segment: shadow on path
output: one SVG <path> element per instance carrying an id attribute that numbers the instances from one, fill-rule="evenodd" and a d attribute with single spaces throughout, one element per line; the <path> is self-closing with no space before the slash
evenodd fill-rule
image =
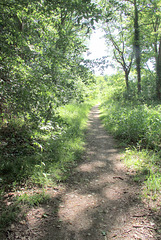
<path id="1" fill-rule="evenodd" d="M 139 188 L 131 181 L 126 169 L 120 160 L 120 155 L 115 146 L 114 140 L 106 132 L 100 122 L 98 106 L 94 106 L 89 117 L 86 141 L 86 152 L 68 180 L 57 190 L 53 193 L 53 198 L 48 205 L 43 206 L 36 211 L 45 213 L 45 219 L 38 218 L 28 223 L 28 238 L 23 239 L 48 240 L 86 240 L 129 239 L 158 239 L 155 230 L 155 225 L 151 218 L 150 211 L 144 207 L 139 198 Z"/>

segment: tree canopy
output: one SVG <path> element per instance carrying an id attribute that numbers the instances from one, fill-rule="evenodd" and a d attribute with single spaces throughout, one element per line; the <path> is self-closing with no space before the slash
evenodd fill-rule
<path id="1" fill-rule="evenodd" d="M 80 100 L 83 93 L 83 86 L 89 84 L 93 79 L 91 72 L 85 65 L 81 54 L 86 50 L 85 42 L 86 36 L 94 25 L 94 22 L 100 18 L 100 11 L 95 4 L 90 1 L 79 0 L 67 1 L 68 0 L 52 1 L 32 1 L 28 0 L 24 1 L 13 0 L 7 1 L 3 0 L 0 4 L 0 20 L 1 24 L 0 35 L 0 49 L 1 53 L 0 58 L 1 62 L 0 71 L 1 84 L 0 103 L 0 109 L 2 117 L 7 113 L 7 116 L 19 115 L 29 119 L 34 119 L 34 122 L 41 120 L 47 121 L 55 107 L 68 102 L 72 99 L 76 98 Z"/>
<path id="2" fill-rule="evenodd" d="M 86 86 L 92 83 L 94 80 L 92 72 L 82 55 L 87 49 L 85 42 L 87 37 L 95 26 L 95 23 L 101 20 L 105 34 L 107 45 L 111 42 L 113 46 L 114 59 L 119 63 L 125 75 L 126 86 L 129 90 L 129 76 L 131 71 L 136 73 L 138 93 L 142 92 L 142 71 L 147 68 L 149 62 L 154 64 L 155 72 L 154 83 L 157 98 L 161 99 L 161 38 L 160 23 L 161 15 L 160 11 L 161 5 L 159 0 L 150 1 L 132 0 L 123 1 L 111 0 L 92 1 L 88 0 L 66 0 L 52 1 L 48 0 L 40 1 L 35 1 L 2 0 L 0 4 L 0 20 L 1 24 L 0 29 L 0 77 L 1 81 L 0 104 L 0 112 L 2 121 L 4 117 L 11 118 L 14 116 L 20 116 L 35 123 L 41 121 L 47 122 L 57 106 L 67 103 L 72 99 L 82 101 L 84 95 Z"/>
<path id="3" fill-rule="evenodd" d="M 160 12 L 161 5 L 159 0 L 152 1 L 150 0 L 145 1 L 137 0 L 118 1 L 114 0 L 109 1 L 102 0 L 98 2 L 103 12 L 102 23 L 103 21 L 103 28 L 106 33 L 105 35 L 107 43 L 108 44 L 112 43 L 114 51 L 114 57 L 116 61 L 120 64 L 125 73 L 126 86 L 130 85 L 129 84 L 129 80 L 127 76 L 129 76 L 131 69 L 133 72 L 136 68 L 136 74 L 138 93 L 142 93 L 142 73 L 145 69 L 149 68 L 149 63 L 154 66 L 155 72 L 154 83 L 156 90 L 156 94 L 155 94 L 158 99 L 161 99 L 161 72 L 160 62 L 161 56 L 161 48 L 160 33 L 161 35 L 160 26 L 160 21 L 161 17 Z M 133 61 L 133 65 L 132 62 L 133 56 L 135 56 Z"/>

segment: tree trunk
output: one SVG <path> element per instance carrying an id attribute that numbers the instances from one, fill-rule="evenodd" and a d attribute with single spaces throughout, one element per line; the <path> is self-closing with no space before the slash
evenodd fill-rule
<path id="1" fill-rule="evenodd" d="M 159 50 L 157 60 L 157 70 L 156 85 L 156 94 L 158 99 L 161 100 L 161 39 L 160 37 Z"/>
<path id="2" fill-rule="evenodd" d="M 126 86 L 127 92 L 129 89 L 129 83 L 128 78 L 129 74 L 128 71 L 125 71 L 125 76 Z"/>
<path id="3" fill-rule="evenodd" d="M 141 62 L 141 58 L 140 41 L 140 36 L 138 20 L 138 11 L 137 7 L 136 0 L 134 0 L 135 15 L 134 20 L 134 28 L 135 32 L 134 39 L 134 49 L 136 61 L 137 78 L 138 84 L 138 93 L 142 92 L 141 91 L 141 68 L 140 64 Z"/>

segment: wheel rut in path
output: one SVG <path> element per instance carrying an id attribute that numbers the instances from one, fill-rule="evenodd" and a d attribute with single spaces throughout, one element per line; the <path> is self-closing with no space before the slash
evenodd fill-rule
<path id="1" fill-rule="evenodd" d="M 115 142 L 111 136 L 107 134 L 103 127 L 99 118 L 99 111 L 98 106 L 93 107 L 89 116 L 88 127 L 86 135 L 86 150 L 83 156 L 67 181 L 56 189 L 52 199 L 47 206 L 42 207 L 46 217 L 42 220 L 37 218 L 35 222 L 31 219 L 28 220 L 29 228 L 28 226 L 29 238 L 23 239 L 57 240 L 107 240 L 115 239 L 120 240 L 125 239 L 129 240 L 136 239 L 148 240 L 153 239 L 158 239 L 155 232 L 154 224 L 150 218 L 150 214 L 149 210 L 145 208 L 139 199 L 139 187 L 131 181 L 126 168 L 120 160 L 121 155 L 115 146 Z"/>

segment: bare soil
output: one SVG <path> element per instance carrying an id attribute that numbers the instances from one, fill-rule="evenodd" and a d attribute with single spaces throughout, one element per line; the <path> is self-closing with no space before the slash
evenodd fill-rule
<path id="1" fill-rule="evenodd" d="M 129 240 L 137 239 L 144 240 L 148 240 L 161 239 L 158 228 L 159 213 L 151 210 L 151 208 L 143 203 L 140 197 L 140 187 L 132 181 L 131 173 L 120 160 L 121 156 L 114 140 L 104 129 L 100 122 L 98 106 L 94 106 L 89 116 L 88 127 L 86 134 L 86 151 L 74 169 L 72 169 L 71 175 L 65 183 L 61 183 L 56 189 L 48 188 L 47 191 L 52 197 L 48 204 L 39 206 L 39 207 L 30 209 L 26 214 L 26 218 L 18 223 L 14 224 L 8 229 L 6 239 L 55 240 L 112 240 L 110 239 L 120 240 L 124 239 Z"/>

